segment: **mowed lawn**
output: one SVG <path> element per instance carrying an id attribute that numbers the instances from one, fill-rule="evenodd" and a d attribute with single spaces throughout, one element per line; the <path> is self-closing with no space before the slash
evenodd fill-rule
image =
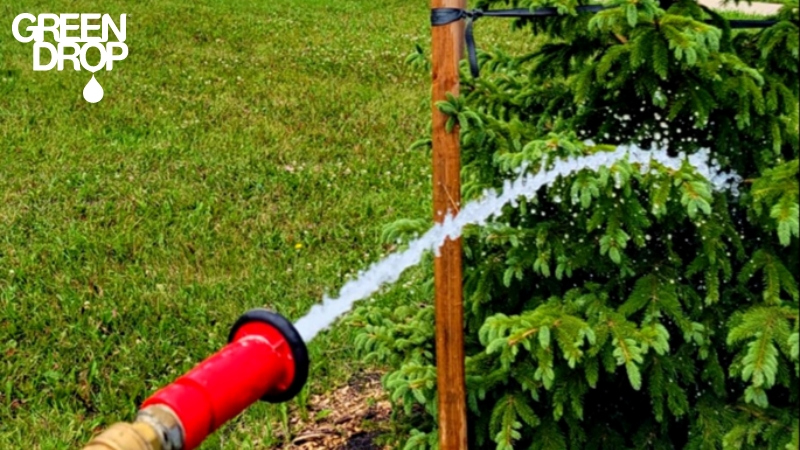
<path id="1" fill-rule="evenodd" d="M 138 404 L 147 396 L 225 344 L 230 324 L 249 307 L 271 307 L 294 321 L 327 291 L 334 292 L 349 277 L 387 252 L 379 237 L 383 226 L 401 217 L 430 217 L 430 155 L 406 148 L 427 132 L 429 78 L 403 63 L 415 44 L 430 45 L 427 0 L 194 0 L 146 0 L 131 2 L 100 0 L 16 0 L 0 4 L 0 449 L 77 449 L 100 427 L 133 417 Z M 81 96 L 89 71 L 32 71 L 32 44 L 19 44 L 11 35 L 12 18 L 23 12 L 127 13 L 128 58 L 96 76 L 106 92 L 100 104 L 88 104 Z M 312 343 L 313 373 L 305 395 L 324 392 L 363 367 L 352 350 L 352 331 L 341 325 Z M 203 448 L 247 449 L 268 446 L 286 407 L 257 405 L 211 438 Z"/>

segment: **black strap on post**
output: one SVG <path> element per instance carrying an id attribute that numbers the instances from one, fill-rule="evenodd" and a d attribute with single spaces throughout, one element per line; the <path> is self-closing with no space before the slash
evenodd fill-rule
<path id="1" fill-rule="evenodd" d="M 474 21 L 481 17 L 518 18 L 528 18 L 554 16 L 559 15 L 558 10 L 553 7 L 545 7 L 532 10 L 526 9 L 484 10 L 479 9 L 469 10 L 457 8 L 435 8 L 431 10 L 431 26 L 438 26 L 447 25 L 463 19 L 467 20 L 465 28 L 465 38 L 471 74 L 475 78 L 479 78 L 479 67 L 477 58 L 473 27 Z M 761 28 L 767 28 L 779 22 L 776 20 L 730 20 L 729 24 L 732 29 Z M 575 8 L 578 13 L 597 13 L 607 9 L 616 8 L 616 6 L 611 7 L 599 5 L 583 5 Z"/>
<path id="2" fill-rule="evenodd" d="M 477 78 L 479 74 L 473 31 L 473 23 L 476 18 L 476 12 L 481 10 L 474 10 L 470 11 L 457 8 L 436 8 L 431 10 L 431 26 L 441 26 L 450 24 L 463 19 L 467 19 L 465 30 L 465 39 L 468 52 L 468 57 L 472 76 Z"/>
<path id="3" fill-rule="evenodd" d="M 479 78 L 479 67 L 477 58 L 473 27 L 474 21 L 481 17 L 516 18 L 527 18 L 551 16 L 558 15 L 558 10 L 553 7 L 545 7 L 533 10 L 525 9 L 491 10 L 486 11 L 481 9 L 467 10 L 456 8 L 436 8 L 431 10 L 431 26 L 443 26 L 463 19 L 467 20 L 465 31 L 465 38 L 471 73 L 474 78 Z M 577 12 L 594 13 L 610 8 L 600 5 L 586 5 L 576 7 Z"/>

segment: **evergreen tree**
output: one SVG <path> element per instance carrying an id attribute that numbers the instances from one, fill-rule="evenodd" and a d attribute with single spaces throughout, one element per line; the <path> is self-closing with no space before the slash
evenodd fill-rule
<path id="1" fill-rule="evenodd" d="M 515 28 L 534 35 L 536 51 L 519 57 L 492 50 L 480 54 L 481 78 L 473 79 L 462 69 L 462 96 L 439 105 L 460 126 L 465 200 L 477 197 L 485 188 L 499 188 L 521 165 L 535 171 L 558 158 L 602 152 L 622 143 L 662 147 L 677 155 L 709 148 L 717 162 L 745 178 L 738 195 L 716 191 L 687 164 L 677 171 L 657 166 L 644 174 L 625 160 L 598 172 L 582 171 L 537 193 L 536 200 L 509 207 L 492 225 L 465 229 L 465 321 L 470 442 L 472 448 L 521 449 L 797 449 L 799 429 L 798 252 L 798 1 L 786 2 L 775 25 L 762 30 L 731 30 L 728 21 L 693 1 L 624 0 L 611 2 L 618 6 L 593 15 L 577 14 L 575 0 L 482 0 L 480 8 L 557 6 L 559 17 L 516 21 Z M 436 448 L 436 405 L 433 309 L 428 303 L 395 308 L 361 307 L 353 317 L 365 326 L 356 343 L 367 355 L 394 368 L 383 379 L 405 421 L 412 426 L 405 449 Z M 387 239 L 407 236 L 425 226 L 426 221 L 404 220 L 387 228 Z M 423 286 L 432 299 L 432 281 Z"/>

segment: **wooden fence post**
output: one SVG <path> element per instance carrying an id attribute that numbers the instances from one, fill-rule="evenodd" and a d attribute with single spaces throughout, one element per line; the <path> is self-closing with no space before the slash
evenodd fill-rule
<path id="1" fill-rule="evenodd" d="M 441 450 L 467 450 L 465 375 L 464 371 L 464 354 L 462 280 L 462 250 L 461 239 L 449 240 L 440 248 L 440 256 L 435 259 L 434 273 L 435 279 L 436 351 L 439 425 L 439 439 Z M 446 93 L 459 95 L 459 80 L 458 65 L 463 52 L 464 32 L 464 20 L 432 28 L 433 168 L 433 187 L 434 221 L 441 222 L 447 213 L 456 214 L 460 208 L 460 148 L 458 126 L 448 133 L 445 128 L 448 117 L 436 108 L 436 102 L 446 99 Z M 431 8 L 466 8 L 466 0 L 431 0 Z"/>

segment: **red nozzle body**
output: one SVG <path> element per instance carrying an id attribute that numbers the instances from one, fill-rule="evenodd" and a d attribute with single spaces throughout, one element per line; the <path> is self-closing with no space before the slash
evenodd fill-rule
<path id="1" fill-rule="evenodd" d="M 305 345 L 296 330 L 284 317 L 268 311 L 259 309 L 250 311 L 238 319 L 231 331 L 229 344 L 166 387 L 157 392 L 143 403 L 142 408 L 157 405 L 167 406 L 173 410 L 181 422 L 184 434 L 183 450 L 191 450 L 199 446 L 206 437 L 259 399 L 274 402 L 287 401 L 296 395 L 303 387 L 307 379 L 309 362 Z"/>

